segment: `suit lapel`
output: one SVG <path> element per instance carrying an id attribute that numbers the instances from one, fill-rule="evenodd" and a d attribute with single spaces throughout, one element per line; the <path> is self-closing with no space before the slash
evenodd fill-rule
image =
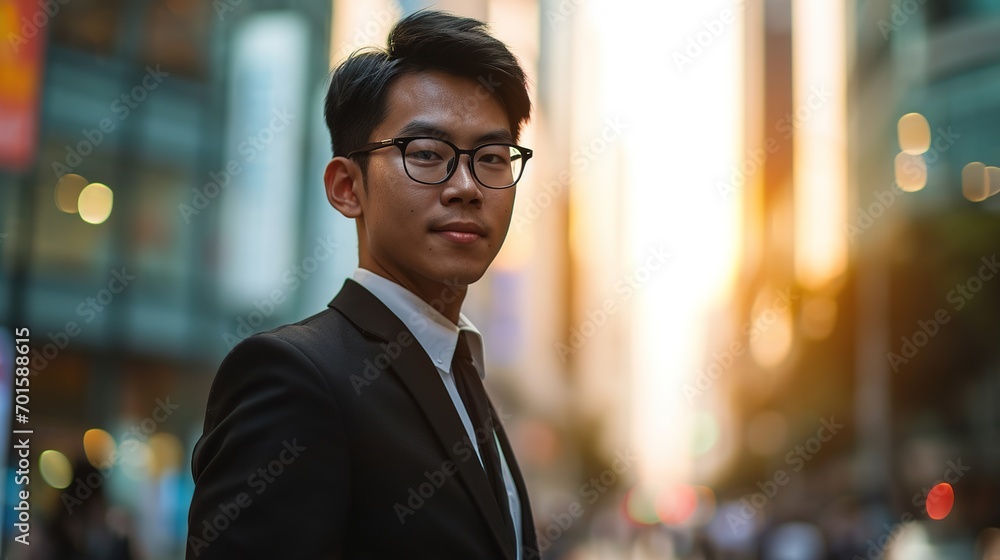
<path id="1" fill-rule="evenodd" d="M 506 529 L 485 473 L 476 457 L 475 444 L 471 442 L 435 367 L 419 343 L 414 339 L 413 344 L 401 345 L 400 355 L 388 365 L 417 402 L 444 448 L 447 455 L 457 466 L 457 475 L 472 496 L 479 509 L 486 518 L 497 542 L 507 558 L 513 560 L 516 556 L 506 537 Z M 402 331 L 412 334 L 397 316 L 369 291 L 352 279 L 347 279 L 339 293 L 329 305 L 342 313 L 363 332 L 386 342 L 396 339 Z M 464 458 L 458 452 L 467 448 Z M 379 351 L 378 345 L 373 344 L 373 350 Z M 514 456 L 504 447 L 509 458 Z M 527 498 L 519 485 L 519 491 Z"/>
<path id="2" fill-rule="evenodd" d="M 497 421 L 497 435 L 520 499 L 522 538 L 522 550 L 538 551 L 537 538 L 527 490 L 522 474 L 516 460 L 502 422 L 490 400 L 490 408 Z M 524 558 L 533 557 L 525 553 Z"/>

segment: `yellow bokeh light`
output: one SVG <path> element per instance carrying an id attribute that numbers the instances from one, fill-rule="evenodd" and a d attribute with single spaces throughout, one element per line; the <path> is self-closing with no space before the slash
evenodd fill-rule
<path id="1" fill-rule="evenodd" d="M 72 465 L 68 458 L 59 451 L 51 450 L 47 450 L 42 452 L 39 458 L 39 471 L 44 481 L 54 488 L 59 489 L 64 489 L 68 487 L 72 481 L 73 477 L 73 470 Z"/>
<path id="2" fill-rule="evenodd" d="M 906 152 L 900 152 L 895 159 L 895 182 L 900 189 L 905 192 L 915 192 L 923 189 L 927 181 L 927 168 L 925 160 L 922 155 L 913 155 Z"/>
<path id="3" fill-rule="evenodd" d="M 962 188 L 963 196 L 967 199 L 974 202 L 979 202 L 986 199 L 989 195 L 989 187 L 985 165 L 980 162 L 971 162 L 964 167 L 962 171 Z"/>
<path id="4" fill-rule="evenodd" d="M 114 438 L 107 432 L 101 429 L 91 429 L 84 433 L 83 442 L 85 454 L 90 464 L 96 468 L 102 468 L 115 463 L 114 458 L 116 450 L 116 444 Z"/>
<path id="5" fill-rule="evenodd" d="M 79 175 L 70 173 L 62 176 L 59 180 L 56 185 L 54 194 L 56 206 L 60 211 L 71 214 L 77 213 L 78 209 L 78 200 L 81 193 L 88 183 L 87 179 Z"/>
<path id="6" fill-rule="evenodd" d="M 112 211 L 113 203 L 113 192 L 106 185 L 99 183 L 91 183 L 85 187 L 79 196 L 78 203 L 78 207 L 81 218 L 85 221 L 92 224 L 100 224 L 107 220 Z"/>
<path id="7" fill-rule="evenodd" d="M 911 155 L 918 155 L 924 153 L 930 148 L 931 136 L 929 124 L 926 118 L 922 115 L 918 113 L 908 113 L 900 118 L 897 125 L 898 140 L 901 150 L 905 153 Z"/>

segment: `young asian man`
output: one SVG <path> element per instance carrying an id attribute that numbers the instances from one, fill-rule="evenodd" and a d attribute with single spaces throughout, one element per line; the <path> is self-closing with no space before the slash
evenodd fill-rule
<path id="1" fill-rule="evenodd" d="M 517 183 L 532 152 L 516 143 L 530 112 L 525 75 L 513 54 L 478 21 L 426 10 L 402 19 L 391 31 L 386 49 L 356 52 L 333 72 L 325 108 L 334 154 L 324 173 L 329 204 L 357 224 L 360 265 L 325 310 L 300 322 L 250 337 L 233 349 L 221 365 L 209 395 L 204 430 L 191 462 L 196 485 L 189 515 L 187 558 L 425 558 L 530 559 L 539 555 L 526 487 L 507 435 L 483 388 L 483 341 L 479 331 L 460 310 L 469 285 L 482 277 L 500 249 L 510 225 Z"/>

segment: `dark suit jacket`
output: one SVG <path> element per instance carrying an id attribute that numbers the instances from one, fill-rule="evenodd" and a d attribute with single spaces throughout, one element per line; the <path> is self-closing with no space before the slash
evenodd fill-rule
<path id="1" fill-rule="evenodd" d="M 192 463 L 195 489 L 189 513 L 187 559 L 302 558 L 394 558 L 515 559 L 489 482 L 435 366 L 404 324 L 368 290 L 349 278 L 326 310 L 301 322 L 252 336 L 235 347 L 221 365 L 209 394 L 204 433 L 195 447 Z M 497 432 L 521 499 L 524 559 L 538 558 L 536 538 L 525 485 L 502 425 Z"/>

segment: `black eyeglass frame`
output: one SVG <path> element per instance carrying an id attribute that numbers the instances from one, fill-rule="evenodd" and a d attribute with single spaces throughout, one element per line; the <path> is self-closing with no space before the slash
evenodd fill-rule
<path id="1" fill-rule="evenodd" d="M 523 175 L 526 164 L 533 154 L 533 150 L 515 144 L 503 142 L 490 142 L 482 144 L 468 150 L 461 149 L 453 143 L 443 139 L 431 136 L 410 136 L 385 139 L 364 145 L 348 153 L 346 158 L 392 146 L 398 147 L 403 158 L 404 171 L 411 180 L 425 185 L 438 185 L 447 182 L 454 174 L 458 166 L 454 164 L 442 180 L 434 182 L 429 182 L 417 179 L 411 175 L 405 162 L 406 148 L 411 142 L 418 140 L 434 140 L 444 143 L 453 149 L 456 154 L 456 160 L 465 153 L 469 156 L 469 168 L 476 181 L 484 187 L 492 189 L 505 189 L 515 186 Z M 509 185 L 498 187 L 487 185 L 479 179 L 475 171 L 474 160 L 475 153 L 481 149 L 490 146 L 506 146 L 517 148 L 521 153 L 520 157 L 522 161 L 518 176 Z"/>

